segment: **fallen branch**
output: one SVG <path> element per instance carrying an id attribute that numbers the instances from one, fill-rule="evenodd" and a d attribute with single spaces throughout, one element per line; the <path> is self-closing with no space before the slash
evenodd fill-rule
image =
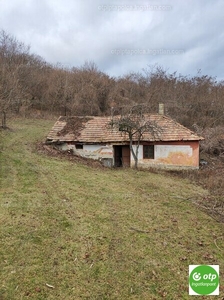
<path id="1" fill-rule="evenodd" d="M 217 250 L 218 248 L 221 252 L 221 250 L 220 246 L 219 248 L 216 242 L 219 238 L 222 238 L 223 240 L 223 237 L 220 237 L 215 240 L 214 241 L 215 246 L 216 244 Z"/>
<path id="2" fill-rule="evenodd" d="M 56 288 L 54 286 L 47 283 L 46 282 L 46 286 L 53 289 Z"/>
<path id="3" fill-rule="evenodd" d="M 131 227 L 128 229 L 141 233 L 150 233 L 150 231 L 146 231 L 137 229 L 132 227 Z"/>

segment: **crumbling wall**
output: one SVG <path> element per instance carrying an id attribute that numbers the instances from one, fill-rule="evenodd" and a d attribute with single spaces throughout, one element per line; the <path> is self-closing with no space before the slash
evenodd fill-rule
<path id="1" fill-rule="evenodd" d="M 107 145 L 103 146 L 101 144 L 89 145 L 83 145 L 83 149 L 77 149 L 75 144 L 64 143 L 60 145 L 59 144 L 59 149 L 63 151 L 67 151 L 72 150 L 74 155 L 81 157 L 88 158 L 101 161 L 104 166 L 111 167 L 113 166 L 113 148 L 111 145 Z"/>

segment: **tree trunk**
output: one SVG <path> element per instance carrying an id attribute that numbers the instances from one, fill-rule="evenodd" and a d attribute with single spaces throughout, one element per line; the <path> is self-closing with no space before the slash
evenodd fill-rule
<path id="1" fill-rule="evenodd" d="M 135 161 L 135 165 L 134 166 L 136 170 L 138 167 L 138 145 L 136 149 L 136 154 L 133 149 L 132 137 L 133 136 L 129 135 L 130 143 L 130 149 Z"/>
<path id="2" fill-rule="evenodd" d="M 6 127 L 6 113 L 4 110 L 2 113 L 2 128 L 5 129 L 6 129 L 7 125 Z"/>

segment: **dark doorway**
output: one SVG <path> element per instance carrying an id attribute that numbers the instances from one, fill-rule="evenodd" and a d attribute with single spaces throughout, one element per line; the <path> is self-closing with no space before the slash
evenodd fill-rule
<path id="1" fill-rule="evenodd" d="M 114 146 L 114 166 L 117 167 L 130 167 L 130 147 L 127 145 L 123 146 Z"/>

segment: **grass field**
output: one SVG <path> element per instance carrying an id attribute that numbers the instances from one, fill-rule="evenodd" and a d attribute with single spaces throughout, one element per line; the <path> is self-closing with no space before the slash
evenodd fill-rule
<path id="1" fill-rule="evenodd" d="M 193 202 L 205 196 L 208 192 L 184 179 L 180 179 L 166 175 L 128 169 L 115 170 L 91 167 L 75 162 L 38 153 L 35 147 L 35 143 L 44 139 L 54 122 L 45 120 L 15 119 L 9 125 L 11 129 L 1 133 L 0 173 L 1 179 L 0 206 L 0 300 L 29 299 L 100 299 L 192 299 L 188 294 L 188 264 L 218 264 L 220 268 L 220 296 L 202 297 L 200 299 L 224 299 L 224 225 L 217 222 L 199 209 Z"/>

